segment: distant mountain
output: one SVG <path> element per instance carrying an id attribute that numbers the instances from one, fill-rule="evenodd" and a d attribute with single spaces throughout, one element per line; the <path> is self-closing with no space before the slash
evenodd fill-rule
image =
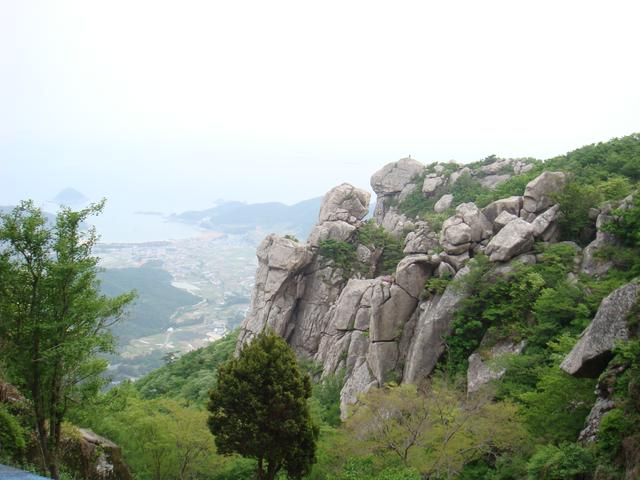
<path id="1" fill-rule="evenodd" d="M 68 187 L 59 192 L 54 198 L 51 202 L 58 204 L 58 205 L 75 206 L 83 205 L 89 202 L 89 198 L 80 192 L 72 188 Z"/>
<path id="2" fill-rule="evenodd" d="M 209 209 L 201 211 L 189 211 L 171 216 L 169 220 L 198 225 L 203 228 L 234 234 L 246 233 L 255 229 L 260 229 L 272 231 L 279 233 L 291 233 L 297 235 L 302 239 L 306 237 L 317 220 L 322 197 L 318 197 L 290 205 L 274 202 L 251 204 L 240 202 L 223 202 Z"/>

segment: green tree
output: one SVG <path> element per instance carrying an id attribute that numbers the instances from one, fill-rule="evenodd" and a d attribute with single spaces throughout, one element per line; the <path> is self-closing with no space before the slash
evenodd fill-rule
<path id="1" fill-rule="evenodd" d="M 217 387 L 211 392 L 208 408 L 211 413 L 209 423 L 219 453 L 226 454 L 236 453 L 257 460 L 257 479 L 273 480 L 282 469 L 291 478 L 298 479 L 308 474 L 315 460 L 315 452 L 318 429 L 312 422 L 307 402 L 311 394 L 310 378 L 300 372 L 294 353 L 283 339 L 272 333 L 261 333 L 249 344 L 245 346 L 238 357 L 219 367 Z"/>
<path id="2" fill-rule="evenodd" d="M 108 329 L 122 314 L 125 307 L 133 298 L 133 293 L 110 298 L 101 295 L 97 278 L 97 257 L 91 255 L 97 238 L 94 228 L 83 230 L 83 224 L 88 217 L 102 211 L 104 201 L 79 211 L 63 208 L 58 215 L 54 224 L 48 223 L 40 210 L 27 200 L 7 214 L 0 214 L 0 336 L 8 380 L 17 386 L 31 401 L 38 447 L 43 463 L 55 479 L 59 478 L 59 451 L 62 422 L 66 415 L 70 399 L 96 394 L 101 382 L 98 375 L 106 368 L 106 361 L 98 360 L 95 353 L 109 351 L 113 348 L 113 338 Z"/>
<path id="3" fill-rule="evenodd" d="M 372 452 L 391 461 L 399 461 L 404 467 L 417 469 L 424 478 L 455 478 L 462 470 L 465 464 L 502 451 L 512 452 L 520 448 L 527 438 L 524 428 L 518 423 L 516 406 L 509 402 L 492 403 L 489 395 L 483 393 L 469 397 L 443 380 L 435 379 L 427 392 L 421 392 L 413 385 L 388 386 L 383 389 L 373 389 L 361 396 L 352 416 L 346 422 L 347 428 L 353 433 L 361 452 Z"/>

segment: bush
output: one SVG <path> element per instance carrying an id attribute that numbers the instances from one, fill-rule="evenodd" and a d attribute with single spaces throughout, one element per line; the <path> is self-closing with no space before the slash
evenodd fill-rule
<path id="1" fill-rule="evenodd" d="M 616 219 L 603 227 L 604 230 L 614 235 L 623 242 L 623 244 L 629 247 L 640 248 L 640 195 L 636 195 L 632 206 L 625 210 L 618 209 L 614 212 Z"/>
<path id="2" fill-rule="evenodd" d="M 26 446 L 25 433 L 17 419 L 2 405 L 0 405 L 0 458 L 6 457 L 12 459 L 17 459 L 23 455 Z"/>
<path id="3" fill-rule="evenodd" d="M 319 255 L 332 261 L 336 267 L 342 269 L 345 277 L 349 277 L 354 269 L 357 260 L 356 253 L 356 245 L 347 242 L 330 239 L 328 240 L 319 241 Z"/>
<path id="4" fill-rule="evenodd" d="M 485 195 L 491 191 L 487 188 L 482 186 L 480 182 L 467 173 L 460 176 L 457 180 L 452 189 L 452 193 L 454 197 L 454 204 L 457 204 L 469 202 L 475 202 L 481 195 Z"/>
<path id="5" fill-rule="evenodd" d="M 594 459 L 592 455 L 589 451 L 577 444 L 573 443 L 564 443 L 559 446 L 551 445 L 546 445 L 538 448 L 527 464 L 527 472 L 529 480 L 579 480 L 588 479 L 594 468 Z"/>

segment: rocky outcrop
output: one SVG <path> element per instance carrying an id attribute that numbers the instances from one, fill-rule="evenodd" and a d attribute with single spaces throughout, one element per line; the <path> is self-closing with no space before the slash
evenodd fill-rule
<path id="1" fill-rule="evenodd" d="M 632 311 L 637 308 L 640 286 L 636 283 L 630 283 L 617 289 L 603 299 L 593 320 L 583 333 L 575 346 L 559 366 L 566 372 L 574 376 L 597 377 L 604 369 L 611 358 L 616 341 L 627 340 L 630 335 L 628 318 Z"/>
<path id="2" fill-rule="evenodd" d="M 462 254 L 472 248 L 476 244 L 490 237 L 492 233 L 492 225 L 474 203 L 463 203 L 456 208 L 456 214 L 452 217 L 448 218 L 443 224 L 440 239 L 441 244 L 447 254 L 456 255 Z"/>
<path id="3" fill-rule="evenodd" d="M 467 372 L 467 393 L 474 393 L 490 382 L 502 378 L 506 372 L 506 368 L 499 363 L 501 358 L 503 358 L 507 355 L 517 355 L 521 353 L 526 345 L 525 341 L 518 342 L 504 341 L 496 344 L 484 353 L 476 352 L 469 356 L 468 360 L 469 364 Z"/>
<path id="4" fill-rule="evenodd" d="M 258 247 L 257 254 L 259 264 L 250 309 L 242 325 L 239 338 L 239 348 L 254 336 L 266 328 L 270 328 L 279 335 L 287 339 L 293 329 L 290 321 L 297 303 L 304 291 L 303 270 L 311 263 L 313 256 L 310 247 L 286 238 L 271 234 L 265 238 Z"/>
<path id="5" fill-rule="evenodd" d="M 554 204 L 553 194 L 559 192 L 564 186 L 566 178 L 564 172 L 548 172 L 546 171 L 527 184 L 524 194 L 523 205 L 523 209 L 527 212 L 535 214 L 546 209 Z"/>
<path id="6" fill-rule="evenodd" d="M 592 209 L 592 218 L 596 217 L 596 237 L 590 244 L 585 247 L 582 257 L 582 264 L 580 267 L 581 272 L 596 277 L 604 275 L 609 269 L 615 265 L 614 259 L 598 257 L 598 252 L 604 248 L 619 245 L 618 240 L 612 235 L 602 228 L 608 223 L 615 220 L 614 209 L 614 205 L 608 204 L 599 209 Z M 624 209 L 633 203 L 633 196 L 629 195 L 616 208 Z"/>
<path id="7" fill-rule="evenodd" d="M 558 229 L 558 221 L 561 213 L 560 210 L 560 205 L 556 204 L 535 218 L 532 223 L 534 238 L 547 242 L 557 239 Z"/>
<path id="8" fill-rule="evenodd" d="M 370 196 L 369 192 L 356 188 L 348 183 L 343 183 L 329 191 L 325 196 L 321 205 L 319 216 L 319 223 L 330 221 L 344 221 L 353 224 L 358 220 L 362 219 L 367 213 L 369 209 Z"/>
<path id="9" fill-rule="evenodd" d="M 404 158 L 396 162 L 388 164 L 375 173 L 371 178 L 371 186 L 375 193 L 380 196 L 400 193 L 413 179 L 424 171 L 424 165 L 414 159 L 408 158 Z"/>
<path id="10" fill-rule="evenodd" d="M 437 233 L 433 232 L 427 222 L 416 222 L 415 225 L 414 230 L 408 233 L 405 239 L 404 254 L 420 254 L 433 253 L 434 249 L 439 245 Z"/>
<path id="11" fill-rule="evenodd" d="M 516 256 L 529 251 L 532 249 L 534 240 L 533 231 L 533 226 L 529 223 L 519 218 L 509 222 L 491 239 L 486 248 L 485 254 L 489 255 L 491 261 L 499 261 L 504 262 Z"/>
<path id="12" fill-rule="evenodd" d="M 468 262 L 476 255 L 485 252 L 493 262 L 502 262 L 491 271 L 496 275 L 507 274 L 516 262 L 536 263 L 536 256 L 529 254 L 535 239 L 554 242 L 560 208 L 549 201 L 564 179 L 563 174 L 541 175 L 527 186 L 526 195 L 497 200 L 481 210 L 473 203 L 460 204 L 437 232 L 425 221 L 409 219 L 396 208 L 399 200 L 418 193 L 435 198 L 435 213 L 447 211 L 455 201 L 451 192 L 436 198 L 465 174 L 492 184 L 511 176 L 515 170 L 528 168 L 530 162 L 498 159 L 479 168 L 462 167 L 449 175 L 452 166 L 436 164 L 427 169 L 417 161 L 407 158 L 387 165 L 373 175 L 371 184 L 378 197 L 373 220 L 395 238 L 404 238 L 404 258 L 400 260 L 393 274 L 373 278 L 383 249 L 370 245 L 355 245 L 369 201 L 369 194 L 345 183 L 333 189 L 323 199 L 318 221 L 305 245 L 271 234 L 258 248 L 259 266 L 250 310 L 242 326 L 238 348 L 265 328 L 269 328 L 286 339 L 298 355 L 309 358 L 321 365 L 323 376 L 344 372 L 345 380 L 341 393 L 341 410 L 343 417 L 361 393 L 390 381 L 421 383 L 431 374 L 444 350 L 444 340 L 450 332 L 455 310 L 468 294 L 460 282 L 453 283 L 440 294 L 425 300 L 423 294 L 426 281 L 435 276 L 460 279 L 469 272 Z M 323 239 L 354 243 L 354 261 L 367 268 L 344 271 L 330 258 L 322 258 L 319 247 Z M 472 356 L 469 385 L 471 391 L 493 378 L 498 378 L 503 371 L 494 371 L 484 358 Z M 508 350 L 516 353 L 521 346 L 510 344 L 494 347 L 489 356 L 499 356 Z M 533 209 L 525 211 L 525 203 Z"/>
<path id="13" fill-rule="evenodd" d="M 380 225 L 382 225 L 386 215 L 390 212 L 392 204 L 398 201 L 401 196 L 404 198 L 419 186 L 412 183 L 416 178 L 424 172 L 425 167 L 419 162 L 410 158 L 405 158 L 398 161 L 386 165 L 371 177 L 371 186 L 377 196 L 377 200 L 374 212 L 374 219 Z"/>
<path id="14" fill-rule="evenodd" d="M 589 443 L 595 442 L 602 419 L 606 413 L 615 407 L 615 402 L 612 400 L 602 396 L 598 396 L 592 408 L 585 421 L 585 426 L 579 435 L 578 440 L 582 442 Z"/>
<path id="15" fill-rule="evenodd" d="M 114 443 L 88 429 L 77 428 L 66 434 L 61 440 L 64 464 L 71 470 L 77 473 L 83 478 L 89 480 L 132 480 L 133 478 L 127 466 L 124 462 L 120 448 Z"/>
<path id="16" fill-rule="evenodd" d="M 454 198 L 452 194 L 445 194 L 435 203 L 434 207 L 434 211 L 437 213 L 441 213 L 445 211 L 451 207 Z"/>
<path id="17" fill-rule="evenodd" d="M 438 295 L 425 302 L 421 309 L 421 313 L 417 321 L 413 334 L 413 338 L 409 348 L 403 378 L 404 383 L 418 383 L 425 380 L 432 371 L 444 350 L 444 338 L 450 333 L 455 309 L 468 295 L 464 289 L 449 285 L 445 290 L 442 295 Z M 465 267 L 456 274 L 456 280 L 464 277 L 469 271 L 469 267 Z"/>
<path id="18" fill-rule="evenodd" d="M 523 202 L 523 197 L 519 196 L 510 197 L 494 201 L 482 209 L 482 213 L 484 214 L 488 221 L 492 222 L 504 211 L 505 211 L 519 217 Z"/>

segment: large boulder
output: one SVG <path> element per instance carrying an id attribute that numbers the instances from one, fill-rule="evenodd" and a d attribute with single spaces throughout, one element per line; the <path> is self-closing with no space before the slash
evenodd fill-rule
<path id="1" fill-rule="evenodd" d="M 475 242 L 479 242 L 490 237 L 492 233 L 492 226 L 490 222 L 474 203 L 462 203 L 456 209 L 456 216 L 462 219 L 462 221 L 470 227 L 471 241 Z"/>
<path id="2" fill-rule="evenodd" d="M 505 211 L 519 217 L 523 202 L 523 197 L 519 196 L 514 196 L 497 200 L 491 203 L 482 209 L 482 213 L 484 214 L 488 221 L 492 222 L 499 216 L 501 212 Z"/>
<path id="3" fill-rule="evenodd" d="M 290 320 L 297 302 L 302 294 L 302 286 L 303 270 L 312 262 L 313 256 L 311 249 L 307 246 L 286 238 L 271 234 L 262 241 L 257 250 L 258 264 L 254 289 L 252 296 L 251 306 L 242 325 L 238 342 L 238 349 L 267 326 L 285 338 L 291 329 Z"/>
<path id="4" fill-rule="evenodd" d="M 581 266 L 581 272 L 591 276 L 599 277 L 605 274 L 615 264 L 612 260 L 604 258 L 600 258 L 597 254 L 600 249 L 607 246 L 614 246 L 619 244 L 618 240 L 611 234 L 601 228 L 615 218 L 610 212 L 605 212 L 597 214 L 596 227 L 597 231 L 595 239 L 588 245 L 584 248 Z"/>
<path id="5" fill-rule="evenodd" d="M 483 177 L 479 179 L 480 184 L 484 187 L 491 189 L 495 189 L 499 185 L 505 182 L 511 178 L 511 175 L 507 174 L 497 174 L 495 175 L 488 175 Z"/>
<path id="6" fill-rule="evenodd" d="M 371 178 L 371 187 L 377 195 L 387 195 L 401 192 L 413 179 L 424 171 L 424 165 L 414 159 L 408 158 L 404 158 L 396 162 L 385 165 L 382 169 L 378 170 Z"/>
<path id="7" fill-rule="evenodd" d="M 509 223 L 514 220 L 518 217 L 507 211 L 503 211 L 493 220 L 493 227 L 494 233 L 497 233 Z"/>
<path id="8" fill-rule="evenodd" d="M 456 209 L 456 214 L 446 220 L 443 224 L 440 237 L 440 241 L 446 253 L 453 255 L 460 255 L 472 248 L 474 243 L 477 243 L 489 238 L 492 233 L 492 225 L 474 203 L 462 203 Z"/>
<path id="9" fill-rule="evenodd" d="M 433 177 L 427 177 L 424 181 L 422 187 L 422 191 L 425 196 L 433 196 L 437 189 L 445 183 L 445 178 L 438 176 Z"/>
<path id="10" fill-rule="evenodd" d="M 455 310 L 469 294 L 465 289 L 449 285 L 442 295 L 438 295 L 426 302 L 415 327 L 405 363 L 403 378 L 403 383 L 421 383 L 433 370 L 445 348 L 444 339 L 450 332 Z M 463 267 L 454 278 L 459 279 L 469 273 L 469 267 Z"/>
<path id="11" fill-rule="evenodd" d="M 474 352 L 468 359 L 469 364 L 467 372 L 467 392 L 472 393 L 476 392 L 483 386 L 494 380 L 500 379 L 506 372 L 506 368 L 500 364 L 500 359 L 508 355 L 517 355 L 521 353 L 525 346 L 525 341 L 518 342 L 508 341 L 504 341 L 498 343 L 492 347 L 483 355 L 479 352 Z"/>
<path id="12" fill-rule="evenodd" d="M 400 261 L 396 269 L 396 284 L 413 297 L 418 299 L 424 288 L 425 283 L 434 273 L 441 261 L 438 256 L 424 255 L 410 255 Z"/>
<path id="13" fill-rule="evenodd" d="M 559 204 L 556 204 L 539 215 L 535 219 L 532 223 L 534 237 L 546 242 L 552 241 L 557 238 L 558 230 L 558 223 L 561 213 Z"/>
<path id="14" fill-rule="evenodd" d="M 617 341 L 627 340 L 631 334 L 628 318 L 637 307 L 640 287 L 637 283 L 629 283 L 615 290 L 603 299 L 594 318 L 571 351 L 563 361 L 560 366 L 564 371 L 572 375 L 582 377 L 596 377 L 603 371 L 613 354 L 613 349 Z"/>
<path id="15" fill-rule="evenodd" d="M 519 218 L 511 221 L 503 228 L 491 239 L 486 248 L 486 252 L 492 262 L 499 261 L 503 262 L 528 251 L 533 247 L 534 240 L 533 233 L 533 228 L 531 224 Z"/>
<path id="16" fill-rule="evenodd" d="M 425 254 L 437 247 L 438 243 L 437 235 L 430 228 L 426 222 L 416 222 L 415 226 L 415 230 L 408 233 L 405 239 L 405 244 L 403 253 L 408 254 Z"/>
<path id="17" fill-rule="evenodd" d="M 550 172 L 546 171 L 527 184 L 524 194 L 523 208 L 528 212 L 532 213 L 536 213 L 546 209 L 554 204 L 553 194 L 558 193 L 564 186 L 566 179 L 566 175 L 562 172 Z"/>
<path id="18" fill-rule="evenodd" d="M 441 213 L 445 211 L 449 208 L 450 208 L 454 199 L 453 195 L 451 194 L 445 194 L 435 203 L 434 207 L 434 211 L 437 213 Z"/>
<path id="19" fill-rule="evenodd" d="M 369 212 L 370 193 L 364 190 L 355 187 L 347 183 L 343 183 L 329 191 L 324 197 L 321 206 L 319 216 L 319 223 L 327 221 L 344 221 L 352 224 L 361 219 Z"/>
<path id="20" fill-rule="evenodd" d="M 61 439 L 63 463 L 81 478 L 89 480 L 133 480 L 132 475 L 124 461 L 120 448 L 114 443 L 88 429 L 69 427 Z"/>

